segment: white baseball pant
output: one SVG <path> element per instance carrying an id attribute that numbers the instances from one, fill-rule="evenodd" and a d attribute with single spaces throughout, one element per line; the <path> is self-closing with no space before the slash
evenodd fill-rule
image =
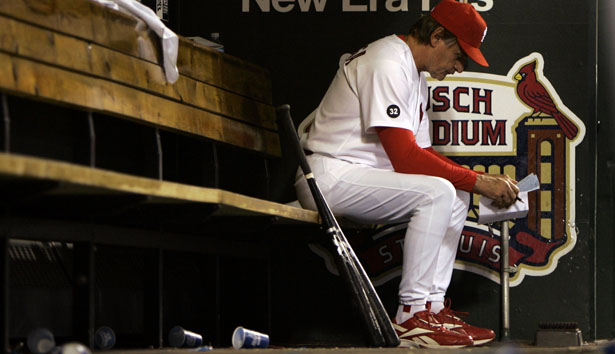
<path id="1" fill-rule="evenodd" d="M 360 223 L 381 224 L 409 222 L 404 241 L 402 275 L 399 290 L 399 304 L 410 305 L 423 305 L 428 301 L 443 301 L 451 278 L 460 236 L 467 214 L 470 198 L 470 193 L 456 190 L 450 182 L 438 177 L 400 173 L 347 162 L 316 154 L 308 156 L 311 169 L 324 196 L 335 215 Z M 295 186 L 298 198 L 303 207 L 316 210 L 315 204 L 308 186 L 302 173 L 298 171 Z"/>

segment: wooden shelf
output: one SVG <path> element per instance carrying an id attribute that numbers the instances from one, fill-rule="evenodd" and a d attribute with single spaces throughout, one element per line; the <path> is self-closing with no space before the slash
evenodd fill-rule
<path id="1" fill-rule="evenodd" d="M 64 195 L 136 195 L 148 197 L 147 203 L 198 203 L 219 205 L 214 215 L 272 216 L 280 218 L 282 222 L 292 222 L 319 223 L 319 217 L 317 212 L 251 197 L 219 189 L 193 186 L 141 177 L 68 163 L 14 154 L 0 153 L 0 185 L 12 179 L 30 179 L 55 182 L 54 186 L 43 190 L 44 194 L 57 196 Z"/>

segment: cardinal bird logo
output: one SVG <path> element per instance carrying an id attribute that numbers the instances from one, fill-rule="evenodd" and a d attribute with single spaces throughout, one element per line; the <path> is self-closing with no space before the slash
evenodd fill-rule
<path id="1" fill-rule="evenodd" d="M 554 118 L 568 139 L 572 140 L 578 135 L 578 127 L 566 116 L 559 111 L 549 93 L 541 83 L 537 79 L 535 71 L 536 67 L 536 60 L 523 66 L 515 76 L 515 78 L 518 82 L 516 89 L 519 97 L 523 103 L 533 109 L 532 117 L 536 117 L 545 114 Z"/>

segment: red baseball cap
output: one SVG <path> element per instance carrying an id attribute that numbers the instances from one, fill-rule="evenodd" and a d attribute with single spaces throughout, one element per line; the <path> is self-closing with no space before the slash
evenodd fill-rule
<path id="1" fill-rule="evenodd" d="M 484 20 L 471 4 L 467 3 L 462 3 L 455 0 L 442 0 L 431 10 L 431 16 L 445 28 L 457 37 L 459 44 L 469 57 L 482 66 L 489 66 L 479 48 L 487 32 L 487 26 Z"/>

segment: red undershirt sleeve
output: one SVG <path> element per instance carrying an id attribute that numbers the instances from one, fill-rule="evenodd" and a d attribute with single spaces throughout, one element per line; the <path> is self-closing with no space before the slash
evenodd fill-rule
<path id="1" fill-rule="evenodd" d="M 443 155 L 437 151 L 432 147 L 429 147 L 424 149 L 424 150 L 428 151 L 436 156 L 441 159 L 445 161 L 453 164 L 461 168 L 465 168 L 454 161 Z M 478 174 L 485 174 L 485 172 L 481 171 L 473 171 L 476 172 Z"/>
<path id="2" fill-rule="evenodd" d="M 420 174 L 441 177 L 448 180 L 457 188 L 471 193 L 476 180 L 476 172 L 461 166 L 431 148 L 424 149 L 418 146 L 413 133 L 409 130 L 401 128 L 387 127 L 377 127 L 377 131 L 382 144 L 396 172 L 411 174 Z"/>

